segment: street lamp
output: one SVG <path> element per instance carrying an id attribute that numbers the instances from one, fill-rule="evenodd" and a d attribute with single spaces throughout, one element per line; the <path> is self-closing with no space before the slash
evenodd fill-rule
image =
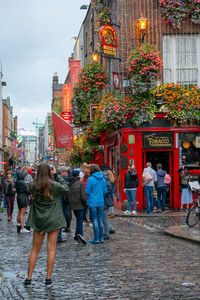
<path id="1" fill-rule="evenodd" d="M 98 62 L 98 54 L 94 53 L 93 55 L 92 53 L 92 59 L 94 62 Z"/>
<path id="2" fill-rule="evenodd" d="M 144 43 L 144 39 L 146 32 L 145 33 L 147 24 L 147 18 L 141 17 L 138 21 L 139 27 L 140 32 L 141 30 L 142 36 L 141 43 Z"/>
<path id="3" fill-rule="evenodd" d="M 87 9 L 89 5 L 83 5 L 79 8 L 82 10 Z"/>

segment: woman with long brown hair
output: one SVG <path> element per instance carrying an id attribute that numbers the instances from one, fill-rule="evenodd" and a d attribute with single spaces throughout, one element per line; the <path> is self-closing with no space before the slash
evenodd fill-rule
<path id="1" fill-rule="evenodd" d="M 57 175 L 55 167 L 51 170 L 48 164 L 43 163 L 39 165 L 37 175 L 35 180 L 30 184 L 29 188 L 30 192 L 33 196 L 32 202 L 28 219 L 27 225 L 34 229 L 33 240 L 31 252 L 29 260 L 28 273 L 27 279 L 23 282 L 25 286 L 29 286 L 31 283 L 32 274 L 46 233 L 47 233 L 47 250 L 48 254 L 47 263 L 46 286 L 50 286 L 52 284 L 51 277 L 55 260 L 57 238 L 59 229 L 65 226 L 65 220 L 62 209 L 60 201 L 60 197 L 63 192 L 67 192 L 69 189 L 65 180 L 61 177 Z M 54 176 L 54 182 L 52 177 L 52 176 Z"/>

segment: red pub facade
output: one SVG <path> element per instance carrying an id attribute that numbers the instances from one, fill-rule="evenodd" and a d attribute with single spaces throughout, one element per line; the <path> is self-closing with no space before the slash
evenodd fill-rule
<path id="1" fill-rule="evenodd" d="M 172 208 L 180 208 L 181 204 L 180 181 L 179 183 L 180 172 L 177 172 L 184 163 L 200 165 L 200 146 L 199 142 L 200 138 L 200 128 L 195 126 L 182 125 L 185 127 L 178 127 L 174 126 L 173 122 L 165 119 L 162 113 L 158 113 L 152 123 L 153 124 L 143 124 L 139 127 L 135 128 L 127 121 L 124 127 L 120 130 L 115 132 L 110 136 L 106 136 L 102 137 L 101 144 L 104 150 L 103 154 L 104 164 L 109 165 L 115 174 L 116 190 L 115 208 L 124 209 L 127 198 L 124 189 L 124 177 L 127 170 L 129 162 L 133 162 L 136 168 L 139 180 L 139 186 L 137 190 L 137 209 L 141 210 L 145 208 L 145 200 L 142 182 L 142 175 L 143 169 L 146 165 L 146 162 L 151 162 L 154 169 L 156 170 L 156 164 L 161 163 L 172 179 L 167 197 L 166 206 Z M 190 172 L 195 176 L 199 176 L 200 172 L 198 169 Z"/>

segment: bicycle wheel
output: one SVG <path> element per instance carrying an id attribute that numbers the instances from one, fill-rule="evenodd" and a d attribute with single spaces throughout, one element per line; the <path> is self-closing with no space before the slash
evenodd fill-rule
<path id="1" fill-rule="evenodd" d="M 199 219 L 199 210 L 197 202 L 190 208 L 190 209 L 187 215 L 186 219 L 186 223 L 189 227 L 193 227 L 194 226 L 198 223 Z"/>

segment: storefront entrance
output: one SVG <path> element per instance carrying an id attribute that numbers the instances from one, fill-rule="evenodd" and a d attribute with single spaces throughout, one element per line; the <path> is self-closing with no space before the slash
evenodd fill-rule
<path id="1" fill-rule="evenodd" d="M 153 150 L 145 152 L 144 151 L 143 164 L 144 162 L 144 167 L 146 167 L 146 162 L 151 162 L 152 166 L 152 167 L 155 171 L 157 170 L 156 165 L 159 163 L 163 164 L 162 165 L 162 169 L 166 171 L 172 177 L 173 177 L 171 173 L 172 173 L 172 162 L 173 158 L 172 153 L 171 151 L 151 151 Z M 167 192 L 166 207 L 173 207 L 172 191 L 173 185 L 173 180 L 170 186 L 170 190 Z"/>
<path id="2" fill-rule="evenodd" d="M 160 151 L 158 152 L 146 152 L 146 162 L 150 162 L 152 163 L 152 167 L 155 171 L 156 169 L 156 167 L 157 163 L 161 163 L 163 167 L 163 170 L 166 170 L 167 173 L 169 173 L 169 152 Z"/>

